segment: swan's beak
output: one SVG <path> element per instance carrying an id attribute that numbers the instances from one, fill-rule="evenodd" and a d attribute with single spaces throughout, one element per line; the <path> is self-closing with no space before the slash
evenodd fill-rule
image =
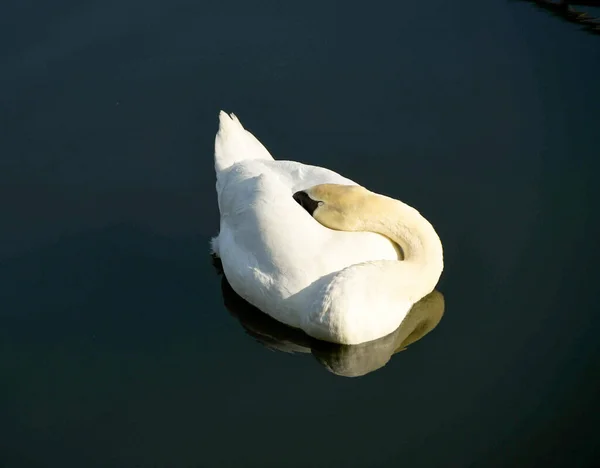
<path id="1" fill-rule="evenodd" d="M 312 216 L 314 212 L 319 205 L 318 202 L 309 197 L 307 193 L 303 191 L 297 191 L 293 196 L 294 200 L 298 203 Z"/>

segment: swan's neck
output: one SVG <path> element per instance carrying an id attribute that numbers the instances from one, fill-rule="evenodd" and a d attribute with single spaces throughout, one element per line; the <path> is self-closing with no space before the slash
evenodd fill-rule
<path id="1" fill-rule="evenodd" d="M 369 210 L 368 214 L 363 215 L 363 229 L 377 232 L 389 238 L 396 243 L 403 249 L 404 261 L 398 263 L 397 268 L 401 269 L 404 278 L 410 277 L 409 285 L 412 293 L 419 299 L 433 290 L 441 275 L 443 268 L 443 251 L 441 242 L 432 225 L 415 209 L 397 200 L 373 193 L 377 206 L 377 210 Z"/>

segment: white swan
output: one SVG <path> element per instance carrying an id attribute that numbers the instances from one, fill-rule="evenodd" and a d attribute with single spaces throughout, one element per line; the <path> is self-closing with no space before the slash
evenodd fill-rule
<path id="1" fill-rule="evenodd" d="M 212 251 L 221 259 L 224 273 L 232 287 L 242 298 L 282 323 L 301 329 L 314 338 L 341 344 L 357 344 L 380 338 L 396 330 L 413 304 L 433 290 L 443 270 L 442 245 L 434 229 L 416 210 L 396 200 L 371 192 L 330 170 L 290 161 L 275 161 L 263 145 L 234 116 L 220 112 L 220 127 L 215 140 L 216 185 L 220 215 L 220 232 L 212 241 Z"/>

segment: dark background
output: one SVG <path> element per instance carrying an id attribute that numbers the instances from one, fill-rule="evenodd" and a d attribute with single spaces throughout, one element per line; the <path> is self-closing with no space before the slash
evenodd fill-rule
<path id="1" fill-rule="evenodd" d="M 598 157 L 600 153 L 600 38 L 524 2 L 436 1 L 422 2 L 209 2 L 186 0 L 7 1 L 0 8 L 0 467 L 52 467 L 591 467 L 598 452 L 600 332 L 596 294 L 598 279 Z M 437 329 L 375 373 L 356 379 L 334 376 L 310 356 L 270 352 L 250 338 L 224 308 L 219 279 L 208 257 L 208 239 L 219 230 L 214 184 L 213 145 L 219 109 L 233 111 L 277 157 L 325 166 L 418 208 L 436 227 L 444 244 L 446 268 L 438 288 L 446 298 L 446 314 Z"/>

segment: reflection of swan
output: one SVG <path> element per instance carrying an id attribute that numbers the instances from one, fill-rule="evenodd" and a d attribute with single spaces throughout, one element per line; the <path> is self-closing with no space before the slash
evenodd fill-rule
<path id="1" fill-rule="evenodd" d="M 232 287 L 241 297 L 280 322 L 303 330 L 315 338 L 337 343 L 358 344 L 385 336 L 397 328 L 414 303 L 433 290 L 443 269 L 442 247 L 433 227 L 415 210 L 400 202 L 359 188 L 356 183 L 326 169 L 289 161 L 275 161 L 261 143 L 241 125 L 237 118 L 221 112 L 220 128 L 215 141 L 215 165 L 219 206 L 221 215 L 220 232 L 212 244 L 214 253 L 221 258 L 225 275 Z M 314 198 L 325 202 L 316 212 L 308 206 Z M 306 211 L 313 212 L 323 224 L 315 221 Z M 402 247 L 407 261 L 400 261 L 402 253 L 397 244 Z M 313 187 L 322 184 L 337 184 L 334 188 L 329 186 Z M 322 224 L 341 229 L 333 231 Z M 305 204 L 306 212 L 297 201 Z"/>
<path id="2" fill-rule="evenodd" d="M 312 338 L 300 330 L 285 325 L 263 313 L 236 294 L 223 275 L 221 284 L 224 303 L 228 311 L 237 318 L 248 334 L 253 337 L 267 348 L 288 353 L 312 353 L 319 362 L 331 372 L 338 375 L 349 377 L 361 376 L 385 366 L 393 354 L 405 350 L 407 346 L 419 340 L 435 328 L 442 318 L 444 311 L 444 299 L 442 294 L 435 290 L 415 304 L 407 315 L 398 329 L 383 338 L 358 345 L 343 345 L 324 342 Z"/>

